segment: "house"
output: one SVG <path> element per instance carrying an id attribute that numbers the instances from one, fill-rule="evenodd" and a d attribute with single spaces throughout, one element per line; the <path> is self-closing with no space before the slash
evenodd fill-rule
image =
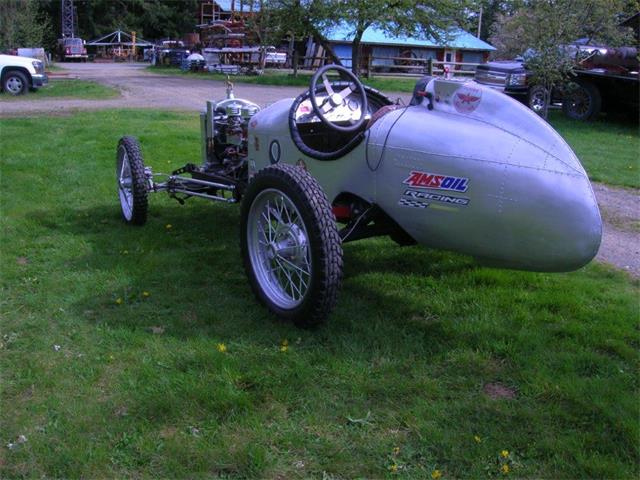
<path id="1" fill-rule="evenodd" d="M 487 60 L 490 52 L 495 51 L 494 47 L 460 28 L 453 29 L 440 41 L 430 38 L 421 38 L 414 36 L 393 36 L 376 27 L 372 26 L 366 29 L 362 37 L 362 59 L 372 56 L 372 66 L 379 67 L 394 65 L 393 57 L 398 57 L 422 59 L 430 59 L 447 62 L 481 63 Z M 335 52 L 345 66 L 351 67 L 351 43 L 354 37 L 352 27 L 343 24 L 336 27 L 326 33 L 326 37 L 332 45 Z"/>

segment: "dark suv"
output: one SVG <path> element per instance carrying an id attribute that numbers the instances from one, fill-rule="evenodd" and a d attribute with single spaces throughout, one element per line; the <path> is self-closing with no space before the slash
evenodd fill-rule
<path id="1" fill-rule="evenodd" d="M 639 98 L 638 49 L 630 47 L 612 48 L 575 44 L 573 48 L 580 51 L 583 58 L 575 69 L 575 76 L 566 84 L 552 92 L 551 99 L 553 104 L 562 103 L 562 109 L 567 117 L 578 120 L 589 120 L 596 117 L 602 111 L 625 111 L 638 112 Z M 520 59 L 509 61 L 492 61 L 478 66 L 474 77 L 477 82 L 498 89 L 528 105 L 533 111 L 540 112 L 544 108 L 545 91 L 542 86 L 531 82 L 531 74 L 527 71 L 525 62 Z"/>

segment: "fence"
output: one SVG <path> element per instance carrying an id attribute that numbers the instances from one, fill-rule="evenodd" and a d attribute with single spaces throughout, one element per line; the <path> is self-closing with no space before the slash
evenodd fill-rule
<path id="1" fill-rule="evenodd" d="M 361 73 L 368 78 L 375 76 L 392 76 L 417 77 L 425 75 L 442 75 L 447 67 L 453 75 L 466 75 L 473 76 L 479 63 L 459 62 L 448 62 L 431 59 L 425 59 L 410 57 L 389 57 L 367 56 L 364 63 L 361 63 Z M 329 61 L 324 57 L 300 56 L 295 51 L 291 64 L 293 71 L 293 76 L 297 76 L 299 71 L 313 71 Z M 349 57 L 340 57 L 340 61 L 352 61 Z M 376 64 L 376 61 L 382 61 L 384 64 Z"/>

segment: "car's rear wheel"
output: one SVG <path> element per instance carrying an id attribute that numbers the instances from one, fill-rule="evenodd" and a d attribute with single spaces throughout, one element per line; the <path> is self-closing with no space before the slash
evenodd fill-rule
<path id="1" fill-rule="evenodd" d="M 575 120 L 586 121 L 594 119 L 601 112 L 602 100 L 601 95 L 597 87 L 591 83 L 582 81 L 573 83 L 570 85 L 564 95 L 562 108 L 564 113 L 567 117 Z"/>
<path id="2" fill-rule="evenodd" d="M 252 180 L 243 199 L 241 226 L 241 244 L 244 266 L 252 288 L 260 302 L 275 314 L 300 326 L 307 327 L 322 323 L 327 317 L 335 304 L 342 277 L 342 245 L 330 204 L 317 181 L 301 168 L 286 164 L 279 164 L 262 169 Z"/>
<path id="3" fill-rule="evenodd" d="M 25 74 L 19 71 L 12 70 L 6 73 L 3 78 L 3 82 L 2 82 L 4 91 L 12 95 L 19 95 L 24 94 L 28 91 L 29 87 L 29 82 Z"/>
<path id="4" fill-rule="evenodd" d="M 148 206 L 148 189 L 144 163 L 140 146 L 137 140 L 133 137 L 125 136 L 120 139 L 117 149 L 116 166 L 116 172 L 118 191 L 122 214 L 125 221 L 130 224 L 142 225 L 146 222 Z"/>

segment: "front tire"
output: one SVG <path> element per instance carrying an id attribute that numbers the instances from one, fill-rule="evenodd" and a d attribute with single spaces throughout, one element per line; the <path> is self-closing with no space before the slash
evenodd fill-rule
<path id="1" fill-rule="evenodd" d="M 528 94 L 528 104 L 529 108 L 537 114 L 542 115 L 546 108 L 547 99 L 546 90 L 542 85 L 536 85 L 531 87 Z"/>
<path id="2" fill-rule="evenodd" d="M 311 175 L 301 168 L 286 164 L 279 164 L 265 168 L 256 174 L 249 185 L 243 200 L 241 216 L 241 248 L 244 266 L 252 289 L 260 302 L 279 317 L 293 321 L 298 327 L 310 327 L 324 322 L 335 305 L 341 283 L 343 262 L 341 241 L 331 207 L 321 187 Z"/>
<path id="3" fill-rule="evenodd" d="M 2 82 L 3 90 L 10 94 L 15 96 L 20 95 L 27 93 L 29 86 L 29 82 L 25 74 L 19 71 L 10 71 L 5 74 Z"/>
<path id="4" fill-rule="evenodd" d="M 120 139 L 117 149 L 116 164 L 116 176 L 118 187 L 118 192 L 123 218 L 128 224 L 142 225 L 147 221 L 148 199 L 148 191 L 145 167 L 139 142 L 134 137 L 126 136 Z"/>

